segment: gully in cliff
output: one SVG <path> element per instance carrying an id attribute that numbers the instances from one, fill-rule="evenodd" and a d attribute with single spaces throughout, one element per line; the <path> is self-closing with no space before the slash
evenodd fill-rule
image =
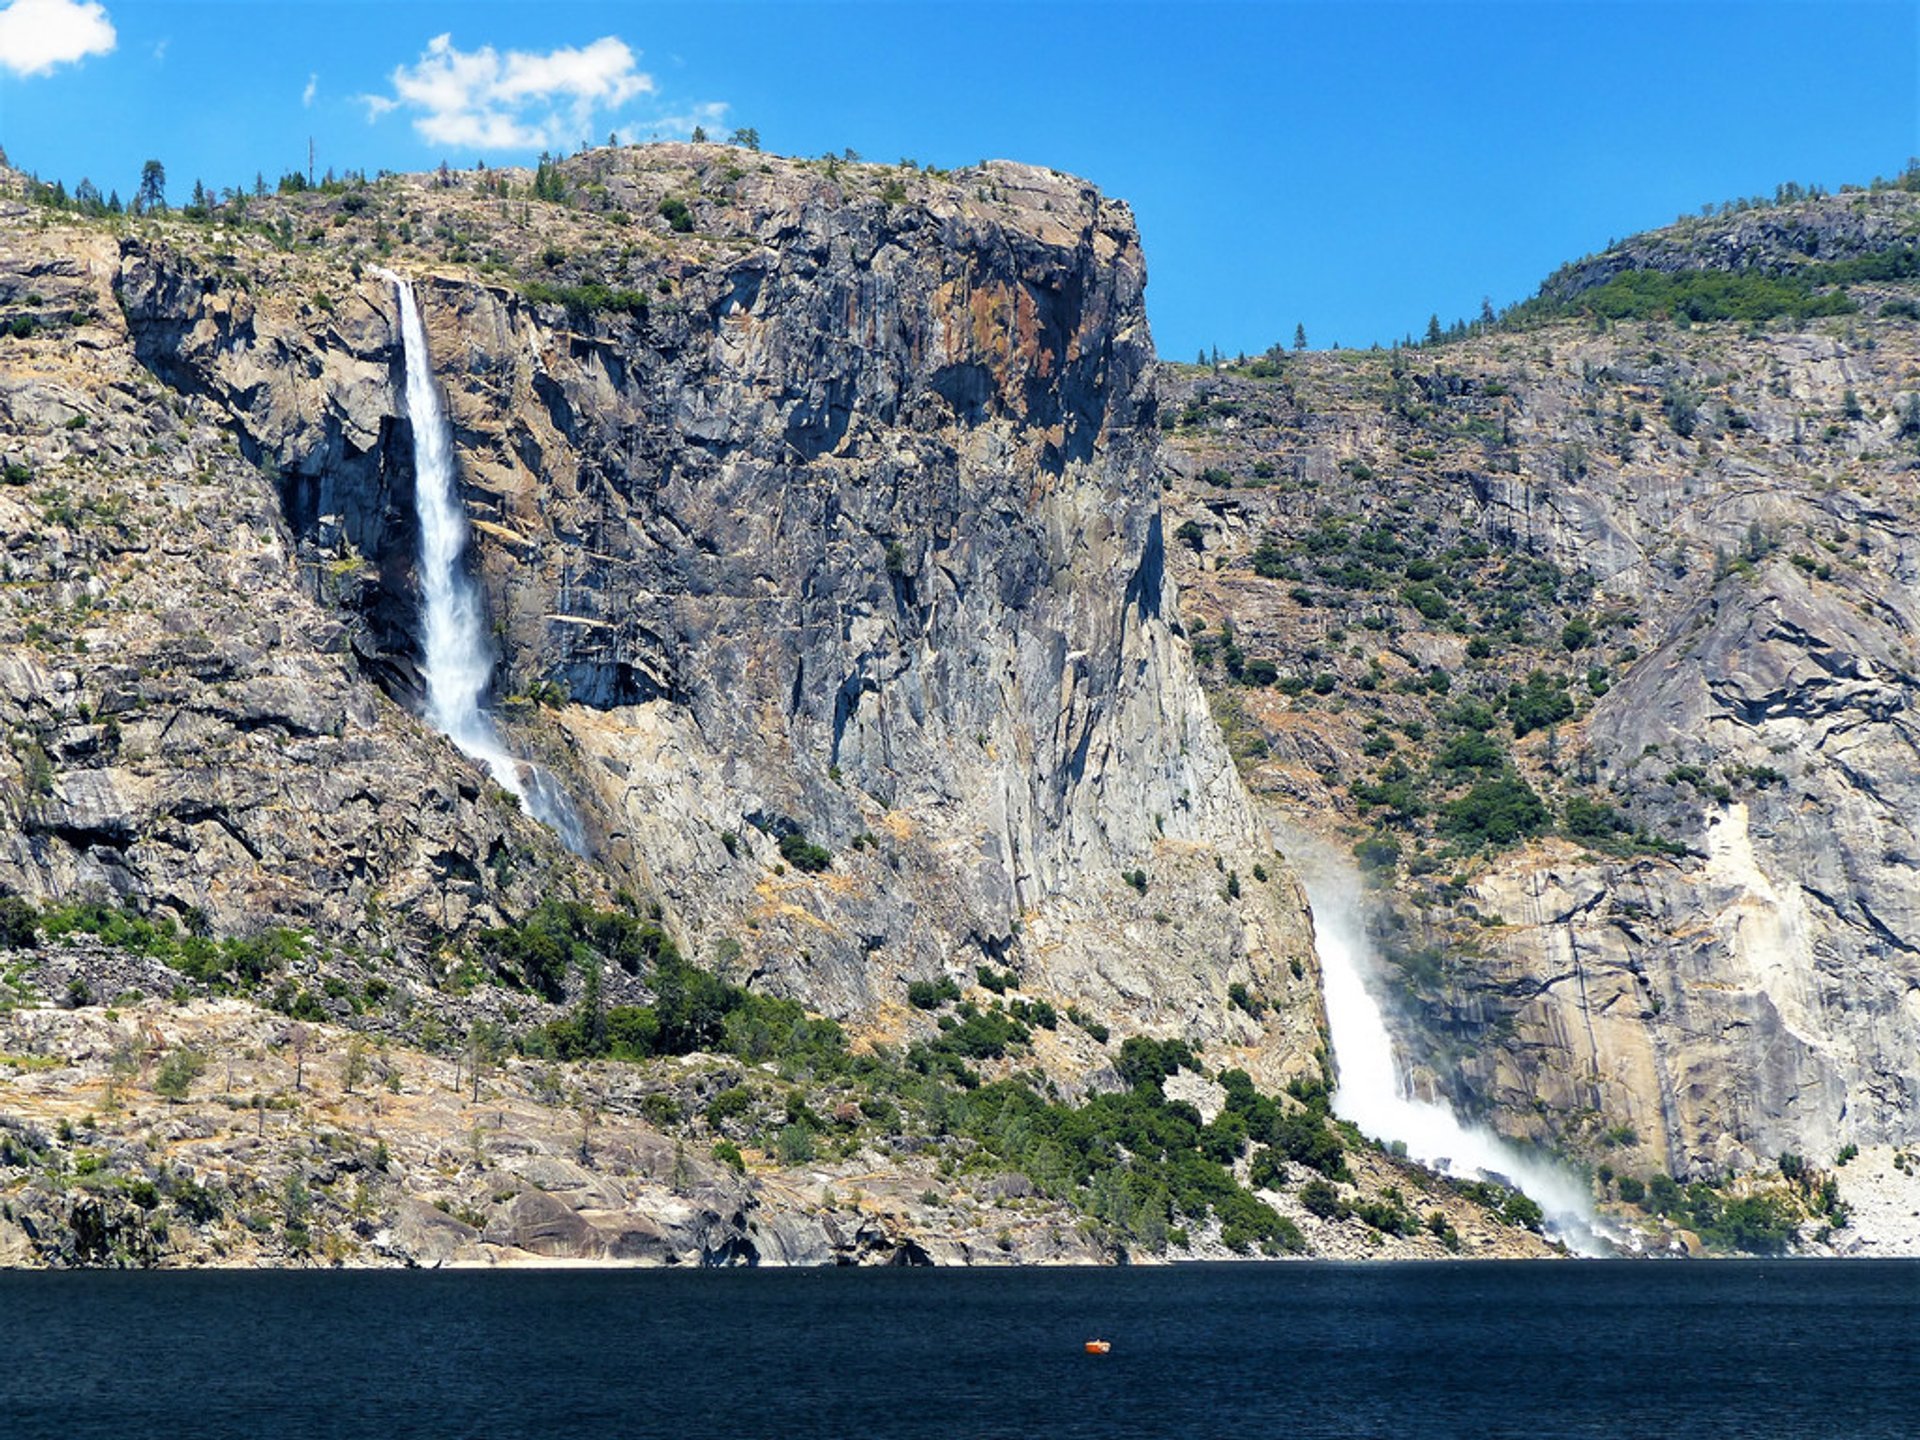
<path id="1" fill-rule="evenodd" d="M 464 753 L 485 765 L 496 782 L 522 801 L 535 818 L 550 826 L 574 854 L 589 853 L 584 828 L 563 789 L 546 771 L 509 753 L 481 704 L 491 682 L 493 666 L 481 593 L 463 568 L 468 526 L 456 491 L 452 436 L 433 375 L 426 335 L 410 282 L 390 271 L 376 271 L 394 286 L 399 310 L 405 371 L 405 401 L 413 432 L 416 508 L 421 531 L 420 578 L 423 600 L 425 718 Z"/>

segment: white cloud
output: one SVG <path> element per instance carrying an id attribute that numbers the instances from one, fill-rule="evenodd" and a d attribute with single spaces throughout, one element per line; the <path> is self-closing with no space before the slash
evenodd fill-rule
<path id="1" fill-rule="evenodd" d="M 560 47 L 546 53 L 509 51 L 502 55 L 489 45 L 470 52 L 455 49 L 449 33 L 432 38 L 416 64 L 398 66 L 392 74 L 393 96 L 363 96 L 371 122 L 400 107 L 412 112 L 414 129 L 423 139 L 447 146 L 494 150 L 556 149 L 593 138 L 604 130 L 599 118 L 656 89 L 652 76 L 637 69 L 635 53 L 619 38 L 607 35 L 583 47 Z"/>
<path id="2" fill-rule="evenodd" d="M 22 77 L 48 73 L 60 64 L 76 62 L 91 55 L 112 53 L 118 37 L 103 5 L 91 0 L 13 0 L 0 11 L 0 66 Z"/>
<path id="3" fill-rule="evenodd" d="M 649 115 L 619 128 L 615 133 L 619 144 L 633 144 L 670 138 L 687 139 L 699 127 L 712 139 L 722 139 L 727 132 L 725 118 L 730 108 L 726 102 L 704 102 L 691 105 L 681 112 Z"/>
<path id="4" fill-rule="evenodd" d="M 707 102 L 693 105 L 683 112 L 654 117 L 648 123 L 652 133 L 688 138 L 696 127 L 702 128 L 714 139 L 724 138 L 723 128 L 729 105 L 724 102 Z"/>
<path id="5" fill-rule="evenodd" d="M 317 92 L 317 72 L 312 72 L 302 92 L 301 101 L 303 108 L 310 108 L 314 102 Z"/>

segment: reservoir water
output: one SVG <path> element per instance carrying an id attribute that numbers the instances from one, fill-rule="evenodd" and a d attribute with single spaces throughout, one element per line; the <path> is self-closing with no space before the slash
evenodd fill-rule
<path id="1" fill-rule="evenodd" d="M 1162 1440 L 1299 1437 L 1560 1440 L 1578 1437 L 1907 1440 L 1920 1433 L 1920 1262 L 1527 1262 L 1423 1265 L 1243 1264 L 1124 1270 L 1007 1270 L 53 1273 L 0 1272 L 0 1434 L 11 1440 L 76 1440 L 133 1435 L 411 1440 L 619 1437 L 904 1437 L 1141 1437 Z M 1082 1352 L 1094 1336 L 1113 1342 L 1105 1357 Z"/>

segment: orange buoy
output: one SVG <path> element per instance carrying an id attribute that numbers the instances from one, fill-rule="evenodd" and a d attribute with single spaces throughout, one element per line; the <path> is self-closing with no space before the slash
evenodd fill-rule
<path id="1" fill-rule="evenodd" d="M 1091 1354 L 1107 1354 L 1111 1348 L 1111 1342 L 1101 1339 L 1093 1339 L 1085 1342 L 1085 1352 Z"/>

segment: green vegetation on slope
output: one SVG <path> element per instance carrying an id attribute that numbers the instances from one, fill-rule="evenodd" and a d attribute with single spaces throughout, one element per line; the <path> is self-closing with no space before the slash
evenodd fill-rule
<path id="1" fill-rule="evenodd" d="M 1306 1238 L 1254 1190 L 1313 1186 L 1303 1205 L 1328 1193 L 1327 1216 L 1358 1220 L 1380 1234 L 1411 1234 L 1419 1227 L 1398 1198 L 1372 1199 L 1335 1189 L 1355 1179 L 1347 1159 L 1361 1137 L 1331 1118 L 1325 1081 L 1295 1081 L 1286 1096 L 1262 1095 L 1242 1070 L 1217 1075 L 1227 1103 L 1211 1124 L 1163 1088 L 1178 1070 L 1206 1072 L 1186 1043 L 1131 1036 L 1113 1054 L 1122 1089 L 1070 1104 L 1034 1069 L 1015 1069 L 1039 1030 L 1064 1023 L 1050 1004 L 1013 995 L 1015 976 L 983 966 L 987 1003 L 961 999 L 957 985 L 934 985 L 917 997 L 936 1014 L 936 1033 L 897 1049 L 851 1047 L 841 1026 L 788 1000 L 758 994 L 687 961 L 656 915 L 638 905 L 615 911 L 554 899 L 516 923 L 478 933 L 453 981 L 457 995 L 484 977 L 557 1004 L 529 1025 L 475 1020 L 464 1039 L 449 1035 L 438 1014 L 410 1015 L 383 1005 L 387 987 L 352 993 L 334 978 L 317 979 L 312 992 L 284 981 L 270 1001 L 297 1018 L 336 1019 L 319 997 L 417 1026 L 428 1049 L 457 1045 L 475 1079 L 510 1054 L 549 1064 L 596 1059 L 636 1064 L 695 1053 L 735 1058 L 756 1068 L 690 1116 L 663 1104 L 647 1114 L 670 1130 L 703 1126 L 716 1158 L 738 1166 L 753 1148 L 786 1165 L 855 1153 L 861 1145 L 909 1135 L 937 1150 L 943 1174 L 1018 1172 L 1042 1195 L 1078 1209 L 1090 1231 L 1109 1244 L 1159 1253 L 1215 1229 L 1228 1249 L 1275 1254 L 1303 1252 Z M 310 968 L 318 953 L 307 939 L 286 931 L 215 943 L 99 902 L 45 910 L 9 896 L 0 902 L 0 945 L 11 949 L 78 936 L 164 962 L 207 988 L 245 993 L 292 967 Z M 637 981 L 649 997 L 638 1003 L 605 1004 L 605 989 L 615 973 Z M 192 1079 L 183 1060 L 166 1077 L 167 1093 L 184 1094 Z M 1508 1193 L 1495 1187 L 1479 1200 L 1501 1217 Z"/>
<path id="2" fill-rule="evenodd" d="M 1377 830 L 1355 850 L 1366 868 L 1386 872 L 1402 860 L 1405 838 L 1442 839 L 1446 856 L 1502 848 L 1553 830 L 1609 853 L 1670 850 L 1669 843 L 1636 829 L 1604 800 L 1575 791 L 1555 813 L 1515 766 L 1509 742 L 1562 725 L 1579 714 L 1576 692 L 1595 697 L 1608 688 L 1610 673 L 1597 652 L 1607 632 L 1636 618 L 1611 612 L 1590 620 L 1582 608 L 1592 597 L 1591 576 L 1565 573 L 1548 560 L 1465 536 L 1444 541 L 1434 526 L 1351 522 L 1323 509 L 1302 532 L 1267 532 L 1245 561 L 1256 576 L 1282 586 L 1295 606 L 1358 619 L 1359 636 L 1387 640 L 1404 626 L 1468 637 L 1464 672 L 1432 667 L 1391 678 L 1376 656 L 1359 676 L 1341 677 L 1336 647 L 1356 638 L 1343 622 L 1325 631 L 1330 645 L 1267 658 L 1249 655 L 1231 621 L 1212 631 L 1195 623 L 1194 652 L 1204 675 L 1242 687 L 1277 689 L 1298 703 L 1373 704 L 1389 690 L 1426 713 L 1423 721 L 1368 722 L 1361 753 L 1379 762 L 1371 774 L 1350 779 L 1346 792 Z M 1500 684 L 1499 661 L 1508 650 L 1521 655 L 1544 643 L 1577 663 L 1571 675 L 1534 667 L 1522 678 Z"/>
<path id="3" fill-rule="evenodd" d="M 1579 314 L 1611 320 L 1669 318 L 1679 322 L 1763 321 L 1786 315 L 1799 322 L 1814 317 L 1856 313 L 1860 306 L 1842 290 L 1817 290 L 1818 285 L 1835 283 L 1806 270 L 1783 275 L 1706 270 L 1666 271 L 1634 268 L 1613 277 L 1605 283 L 1561 301 L 1538 297 L 1513 308 L 1504 318 L 1515 326 Z"/>

